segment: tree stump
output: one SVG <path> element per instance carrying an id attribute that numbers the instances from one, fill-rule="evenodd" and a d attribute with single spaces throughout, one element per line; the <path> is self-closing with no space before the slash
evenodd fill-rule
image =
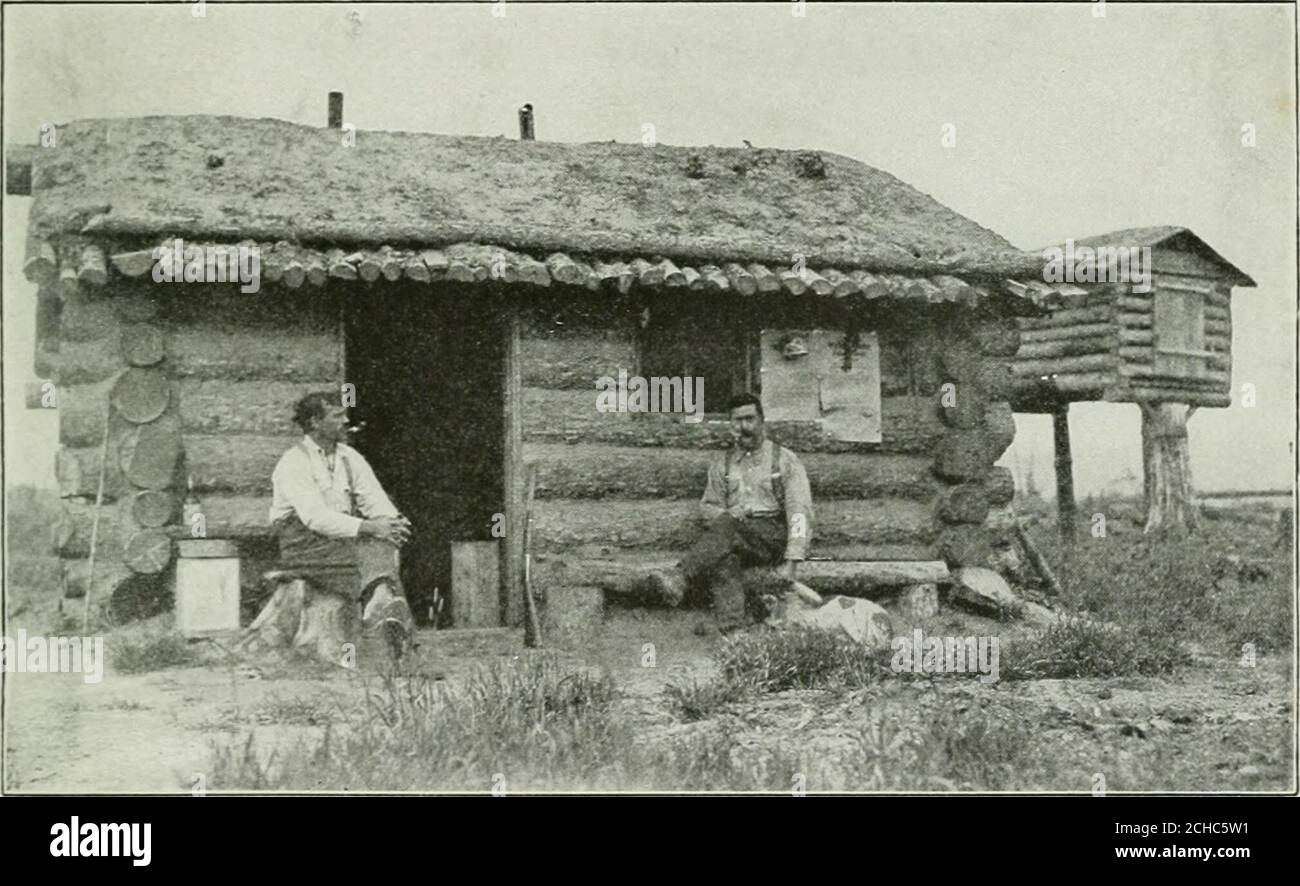
<path id="1" fill-rule="evenodd" d="M 1142 444 L 1144 468 L 1144 489 L 1147 508 L 1147 518 L 1144 533 L 1167 531 L 1182 532 L 1196 528 L 1199 516 L 1192 500 L 1192 486 L 1187 431 L 1187 422 L 1194 409 L 1178 403 L 1139 403 L 1142 414 Z"/>
<path id="2" fill-rule="evenodd" d="M 246 630 L 238 645 L 243 651 L 296 651 L 332 664 L 347 666 L 349 662 L 355 663 L 362 630 L 360 606 L 357 602 L 338 595 L 321 591 L 302 577 L 278 581 L 275 591 L 256 619 Z"/>

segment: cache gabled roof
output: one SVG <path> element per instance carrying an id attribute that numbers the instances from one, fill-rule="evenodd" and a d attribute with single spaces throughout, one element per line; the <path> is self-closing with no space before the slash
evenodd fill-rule
<path id="1" fill-rule="evenodd" d="M 823 152 L 606 143 L 569 144 L 400 132 L 355 132 L 355 145 L 344 146 L 344 132 L 267 119 L 207 116 L 167 116 L 71 122 L 58 128 L 56 148 L 35 150 L 32 166 L 33 231 L 44 238 L 81 232 L 125 239 L 174 235 L 230 242 L 249 239 L 319 245 L 436 247 L 459 242 L 491 243 L 534 255 L 562 251 L 590 255 L 657 255 L 693 263 L 764 262 L 786 265 L 801 254 L 809 265 L 906 273 L 1016 275 L 1039 270 L 1041 255 L 1017 250 L 1006 240 L 887 173 L 847 157 Z"/>
<path id="2" fill-rule="evenodd" d="M 1235 285 L 1253 287 L 1257 284 L 1244 272 L 1229 262 L 1189 229 L 1176 226 L 1153 226 L 1120 230 L 1103 234 L 1074 240 L 1075 246 L 1087 246 L 1095 248 L 1101 246 L 1146 246 L 1184 252 L 1199 256 L 1216 265 L 1224 272 L 1223 276 Z"/>

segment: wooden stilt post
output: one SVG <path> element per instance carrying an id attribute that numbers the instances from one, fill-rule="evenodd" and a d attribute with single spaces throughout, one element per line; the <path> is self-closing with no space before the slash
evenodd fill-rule
<path id="1" fill-rule="evenodd" d="M 529 103 L 522 106 L 519 110 L 520 140 L 534 140 L 534 123 L 533 106 Z"/>
<path id="2" fill-rule="evenodd" d="M 328 96 L 328 127 L 332 129 L 341 129 L 343 121 L 343 93 L 331 91 Z"/>
<path id="3" fill-rule="evenodd" d="M 1074 492 L 1072 469 L 1072 459 L 1068 420 L 1068 401 L 1058 405 L 1053 412 L 1053 427 L 1058 525 L 1062 540 L 1068 545 L 1072 545 L 1075 539 L 1076 525 L 1076 506 Z"/>

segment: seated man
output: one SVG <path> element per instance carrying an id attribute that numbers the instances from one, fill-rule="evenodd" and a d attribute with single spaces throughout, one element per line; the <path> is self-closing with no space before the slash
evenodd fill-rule
<path id="1" fill-rule="evenodd" d="M 700 509 L 709 526 L 682 561 L 671 570 L 656 573 L 651 577 L 665 601 L 674 606 L 680 603 L 688 586 L 708 581 L 719 630 L 728 631 L 745 624 L 746 601 L 740 573 L 743 566 L 784 563 L 783 576 L 794 582 L 797 562 L 805 559 L 811 538 L 812 504 L 808 480 L 804 469 L 793 452 L 766 439 L 761 401 L 750 393 L 733 398 L 729 406 L 734 445 L 713 460 Z"/>
<path id="2" fill-rule="evenodd" d="M 370 593 L 362 618 L 366 629 L 380 625 L 396 656 L 410 643 L 413 621 L 399 579 L 399 549 L 410 537 L 409 523 L 395 509 L 365 458 L 346 443 L 348 416 L 337 392 L 308 393 L 295 404 L 294 421 L 306 432 L 303 438 L 280 458 L 272 477 L 274 495 L 269 517 L 279 536 L 281 564 L 316 579 L 318 586 L 361 600 Z M 334 580 L 341 573 L 346 577 L 341 589 Z"/>

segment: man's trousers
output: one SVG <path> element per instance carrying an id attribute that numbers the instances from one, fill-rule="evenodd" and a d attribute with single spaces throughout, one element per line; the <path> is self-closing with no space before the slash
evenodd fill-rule
<path id="1" fill-rule="evenodd" d="M 786 524 L 783 516 L 739 519 L 725 513 L 713 519 L 705 532 L 695 543 L 679 565 L 689 588 L 707 583 L 711 591 L 713 606 L 720 627 L 734 627 L 745 624 L 746 599 L 740 572 L 745 566 L 774 565 L 781 561 L 787 544 Z"/>
<path id="2" fill-rule="evenodd" d="M 276 523 L 280 546 L 279 567 L 301 572 L 324 591 L 357 600 L 362 599 L 379 581 L 387 579 L 395 595 L 401 596 L 399 549 L 391 543 L 370 537 L 332 538 L 310 531 L 295 514 Z"/>

